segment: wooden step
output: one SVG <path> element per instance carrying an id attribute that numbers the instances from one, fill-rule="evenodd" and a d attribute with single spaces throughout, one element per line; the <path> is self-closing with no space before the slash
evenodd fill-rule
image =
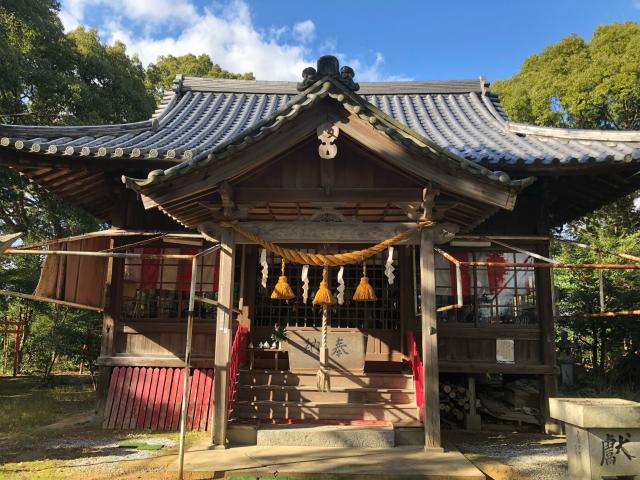
<path id="1" fill-rule="evenodd" d="M 313 402 L 346 403 L 366 403 L 387 402 L 402 404 L 415 404 L 413 390 L 405 389 L 394 389 L 363 387 L 334 387 L 328 392 L 318 391 L 316 386 L 306 385 L 297 386 L 285 385 L 239 385 L 237 400 L 252 401 L 268 400 L 282 402 Z"/>
<path id="2" fill-rule="evenodd" d="M 418 421 L 418 412 L 416 406 L 409 404 L 365 403 L 334 403 L 312 402 L 287 402 L 265 401 L 235 401 L 233 409 L 233 417 L 240 419 L 350 419 L 404 421 Z"/>
<path id="3" fill-rule="evenodd" d="M 398 373 L 366 373 L 362 374 L 337 372 L 331 372 L 330 376 L 331 387 L 347 387 L 352 388 L 363 387 L 409 389 L 413 389 L 413 379 L 411 375 L 406 375 Z M 241 370 L 238 381 L 240 385 L 317 385 L 316 372 L 302 373 L 295 373 L 287 371 L 273 370 Z"/>

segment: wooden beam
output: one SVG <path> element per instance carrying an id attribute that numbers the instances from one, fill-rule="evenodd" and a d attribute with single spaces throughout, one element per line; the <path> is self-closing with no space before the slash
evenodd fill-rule
<path id="1" fill-rule="evenodd" d="M 530 364 L 501 364 L 489 362 L 468 362 L 446 361 L 439 361 L 439 371 L 449 373 L 485 374 L 494 373 L 526 375 L 543 375 L 547 376 L 555 374 L 557 367 L 552 365 Z"/>
<path id="2" fill-rule="evenodd" d="M 423 386 L 424 390 L 424 412 L 425 448 L 441 448 L 440 426 L 439 391 L 437 333 L 435 271 L 434 242 L 434 233 L 432 229 L 422 229 L 420 236 L 420 258 L 422 345 L 422 349 L 424 372 Z"/>
<path id="3" fill-rule="evenodd" d="M 415 226 L 415 222 L 323 222 L 301 221 L 249 221 L 239 223 L 245 229 L 266 240 L 279 244 L 294 243 L 320 243 L 324 242 L 348 244 L 374 244 L 398 234 Z M 440 244 L 450 241 L 459 229 L 458 225 L 447 223 L 440 223 L 433 227 L 435 243 Z M 210 237 L 219 238 L 223 230 L 227 230 L 212 222 L 205 222 L 199 226 L 199 230 L 207 233 Z M 398 243 L 398 245 L 419 245 L 419 237 L 416 233 L 404 241 Z M 236 233 L 234 240 L 236 244 L 252 244 L 250 241 Z"/>
<path id="4" fill-rule="evenodd" d="M 395 223 L 355 222 L 323 222 L 301 221 L 249 221 L 240 223 L 243 228 L 269 241 L 277 243 L 316 243 L 320 242 L 343 243 L 378 243 L 416 225 L 412 222 Z M 239 244 L 251 244 L 251 242 L 240 235 L 235 235 L 235 241 Z M 418 236 L 414 235 L 402 244 L 418 244 Z M 212 224 L 205 224 L 204 230 L 220 231 L 220 228 Z"/>
<path id="5" fill-rule="evenodd" d="M 212 433 L 212 447 L 217 448 L 227 448 L 228 444 L 227 437 L 228 386 L 229 379 L 228 372 L 230 361 L 232 338 L 232 323 L 234 300 L 233 296 L 234 278 L 235 243 L 231 229 L 225 229 L 220 234 L 220 245 L 219 288 L 216 327 L 214 373 L 214 403 Z"/>
<path id="6" fill-rule="evenodd" d="M 399 188 L 335 188 L 327 183 L 328 190 L 324 188 L 270 188 L 238 187 L 234 188 L 236 203 L 274 202 L 335 203 L 339 202 L 349 203 L 353 202 L 366 203 L 422 202 L 421 189 L 417 187 Z"/>
<path id="7" fill-rule="evenodd" d="M 50 303 L 58 305 L 76 308 L 98 312 L 102 312 L 104 310 L 102 308 L 60 300 L 55 299 L 47 297 L 39 296 L 28 294 L 3 290 L 0 290 L 0 295 L 1 295 L 19 298 L 35 301 Z"/>

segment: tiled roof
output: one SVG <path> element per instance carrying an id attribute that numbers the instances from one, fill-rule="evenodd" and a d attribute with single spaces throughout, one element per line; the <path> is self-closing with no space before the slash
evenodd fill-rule
<path id="1" fill-rule="evenodd" d="M 487 89 L 488 85 L 482 80 L 361 83 L 359 91 L 351 97 L 371 111 L 387 116 L 403 131 L 402 135 L 420 139 L 431 148 L 439 148 L 454 157 L 467 160 L 491 169 L 515 167 L 548 167 L 595 163 L 622 163 L 640 160 L 640 132 L 577 130 L 536 127 L 510 122 L 496 97 Z M 200 161 L 228 145 L 237 143 L 264 124 L 275 121 L 297 103 L 308 101 L 310 92 L 299 93 L 294 82 L 248 81 L 186 77 L 177 80 L 174 91 L 169 91 L 151 120 L 131 124 L 81 127 L 33 127 L 0 125 L 0 146 L 41 154 L 73 156 L 153 158 Z"/>

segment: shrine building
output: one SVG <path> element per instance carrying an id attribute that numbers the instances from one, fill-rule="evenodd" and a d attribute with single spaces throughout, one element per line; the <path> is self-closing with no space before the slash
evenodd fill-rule
<path id="1" fill-rule="evenodd" d="M 128 124 L 87 126 L 0 126 L 0 162 L 105 223 L 107 229 L 50 243 L 49 250 L 140 254 L 121 257 L 47 256 L 35 296 L 98 311 L 103 315 L 102 347 L 99 359 L 98 412 L 106 429 L 176 430 L 180 414 L 191 277 L 196 278 L 187 429 L 211 429 L 213 446 L 257 442 L 263 425 L 312 424 L 386 424 L 396 430 L 395 444 L 416 437 L 430 447 L 440 447 L 440 430 L 445 421 L 473 428 L 481 393 L 524 379 L 534 385 L 530 416 L 537 429 L 552 428 L 547 399 L 557 393 L 552 269 L 533 266 L 549 260 L 550 230 L 639 189 L 640 132 L 580 130 L 540 127 L 511 122 L 486 80 L 358 82 L 356 72 L 327 55 L 302 73 L 301 82 L 253 81 L 178 76 L 150 119 Z M 440 382 L 466 391 L 458 413 L 440 409 Z M 184 256 L 198 254 L 195 272 Z"/>

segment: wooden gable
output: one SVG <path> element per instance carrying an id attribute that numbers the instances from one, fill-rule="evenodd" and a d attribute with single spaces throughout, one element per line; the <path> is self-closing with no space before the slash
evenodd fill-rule
<path id="1" fill-rule="evenodd" d="M 416 152 L 387 136 L 369 123 L 348 112 L 333 99 L 328 98 L 305 111 L 273 133 L 218 162 L 212 162 L 204 168 L 192 168 L 141 193 L 146 208 L 159 208 L 184 225 L 194 229 L 211 220 L 233 217 L 243 220 L 309 220 L 327 203 L 345 217 L 366 221 L 407 221 L 407 213 L 419 207 L 425 187 L 437 189 L 439 193 L 435 206 L 440 218 L 446 217 L 466 230 L 477 224 L 500 208 L 513 208 L 515 190 L 478 174 L 466 171 L 450 158 Z M 335 143 L 338 151 L 334 159 L 319 158 L 318 127 L 326 124 L 338 126 L 339 134 Z"/>

